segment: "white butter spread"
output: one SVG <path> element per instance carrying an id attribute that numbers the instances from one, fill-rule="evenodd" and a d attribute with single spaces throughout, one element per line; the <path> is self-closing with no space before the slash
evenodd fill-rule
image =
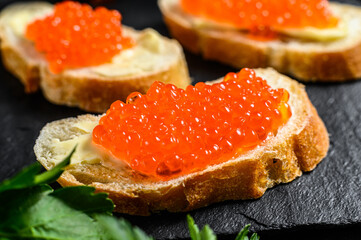
<path id="1" fill-rule="evenodd" d="M 312 27 L 296 28 L 280 28 L 276 29 L 276 31 L 285 35 L 296 38 L 308 40 L 318 41 L 320 42 L 336 40 L 347 36 L 348 32 L 348 28 L 344 19 L 340 19 L 339 24 L 335 27 L 331 28 L 327 28 L 321 29 Z M 205 29 L 209 28 L 225 30 L 244 30 L 235 26 L 231 24 L 224 23 L 220 23 L 210 20 L 203 19 L 198 17 L 194 17 L 193 26 L 199 29 Z"/>
<path id="2" fill-rule="evenodd" d="M 2 11 L 1 17 L 3 24 L 7 24 L 13 31 L 18 37 L 24 37 L 27 25 L 37 19 L 45 17 L 53 11 L 53 7 L 51 4 L 44 2 L 35 2 L 31 4 L 27 3 L 21 3 L 10 6 L 5 10 L 7 11 Z"/>
<path id="3" fill-rule="evenodd" d="M 146 29 L 140 33 L 140 35 L 136 41 L 136 45 L 132 48 L 121 51 L 120 53 L 113 57 L 111 63 L 105 64 L 95 67 L 89 68 L 93 72 L 103 76 L 109 77 L 126 76 L 138 75 L 146 72 L 150 72 L 160 68 L 159 66 L 169 65 L 169 61 L 172 61 L 173 55 L 167 52 L 164 45 L 164 41 L 161 35 L 155 31 L 151 29 Z"/>
<path id="4" fill-rule="evenodd" d="M 78 132 L 82 132 L 83 134 L 78 136 L 74 136 L 73 138 L 68 140 L 62 141 L 58 139 L 53 139 L 52 142 L 51 148 L 54 155 L 52 163 L 57 164 L 63 160 L 71 151 L 77 144 L 77 148 L 71 159 L 71 165 L 81 163 L 87 163 L 92 164 L 100 162 L 102 158 L 96 148 L 92 143 L 92 131 L 98 123 L 93 121 L 83 121 L 74 125 L 75 128 L 78 128 Z"/>
<path id="5" fill-rule="evenodd" d="M 323 42 L 326 41 L 330 41 L 339 39 L 347 36 L 348 32 L 348 28 L 344 21 L 340 21 L 338 25 L 336 26 L 337 27 L 320 29 L 312 27 L 307 27 L 300 29 L 294 29 L 288 28 L 282 29 L 278 29 L 278 31 L 288 36 L 298 38 L 311 40 Z"/>

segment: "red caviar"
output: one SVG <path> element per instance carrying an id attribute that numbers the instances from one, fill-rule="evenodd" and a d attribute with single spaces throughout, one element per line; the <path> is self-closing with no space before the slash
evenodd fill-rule
<path id="1" fill-rule="evenodd" d="M 101 146 L 118 158 L 126 162 L 135 170 L 158 179 L 166 179 L 203 169 L 207 166 L 225 161 L 257 146 L 268 137 L 275 135 L 280 127 L 288 121 L 292 114 L 288 105 L 289 93 L 284 89 L 272 89 L 265 80 L 255 75 L 255 71 L 250 69 L 243 69 L 238 73 L 228 73 L 222 82 L 211 85 L 198 83 L 194 86 L 188 86 L 185 90 L 178 88 L 171 84 L 166 85 L 160 82 L 154 82 L 145 96 L 136 92 L 129 95 L 126 103 L 119 101 L 114 102 L 93 131 L 93 142 Z"/>
<path id="2" fill-rule="evenodd" d="M 269 0 L 265 1 L 255 0 L 214 0 L 210 1 L 204 0 L 181 0 L 181 7 L 188 13 L 217 21 L 234 25 L 237 27 L 246 29 L 261 28 L 300 28 L 308 26 L 319 28 L 326 28 L 336 26 L 338 22 L 337 18 L 333 16 L 327 0 Z"/>
<path id="3" fill-rule="evenodd" d="M 121 15 L 118 11 L 112 10 L 108 10 L 103 7 L 99 7 L 94 10 L 88 5 L 70 1 L 66 1 L 55 5 L 54 12 L 42 19 L 36 20 L 28 25 L 26 31 L 26 37 L 30 40 L 34 41 L 36 49 L 40 52 L 44 53 L 46 58 L 49 63 L 50 70 L 55 73 L 59 73 L 65 69 L 77 68 L 102 64 L 111 60 L 113 56 L 120 52 L 123 49 L 133 46 L 133 41 L 131 38 L 122 36 Z"/>

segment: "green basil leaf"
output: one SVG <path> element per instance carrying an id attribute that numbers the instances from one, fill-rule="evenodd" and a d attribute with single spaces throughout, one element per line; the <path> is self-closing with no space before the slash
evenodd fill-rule
<path id="1" fill-rule="evenodd" d="M 60 198 L 51 195 L 52 191 L 49 186 L 40 185 L 31 188 L 8 191 L 0 195 L 0 205 L 5 205 L 1 207 L 1 211 L 6 217 L 0 219 L 0 237 L 7 237 L 13 239 L 17 238 L 40 239 L 99 239 L 101 230 L 92 218 L 82 211 L 79 211 L 72 208 Z M 92 201 L 92 196 L 90 195 L 87 200 L 79 199 L 79 202 L 86 201 Z M 85 204 L 85 211 L 89 204 Z"/>
<path id="2" fill-rule="evenodd" d="M 251 240 L 259 240 L 260 238 L 257 233 L 253 233 L 250 239 Z"/>
<path id="3" fill-rule="evenodd" d="M 70 164 L 70 161 L 72 156 L 76 150 L 77 146 L 77 144 L 68 155 L 67 157 L 54 167 L 48 171 L 45 171 L 44 173 L 35 176 L 35 184 L 41 184 L 45 183 L 48 184 L 56 181 L 60 176 L 63 172 L 65 167 Z"/>
<path id="4" fill-rule="evenodd" d="M 0 236 L 4 236 L 1 233 L 5 231 L 11 232 L 15 232 L 25 227 L 27 219 L 23 218 L 24 215 L 27 215 L 26 211 L 33 210 L 33 206 L 37 204 L 42 198 L 52 192 L 52 189 L 47 185 L 40 185 L 29 188 L 23 189 L 16 189 L 7 191 L 0 194 L 0 210 L 1 214 L 0 223 Z"/>
<path id="5" fill-rule="evenodd" d="M 10 179 L 8 179 L 2 182 L 0 186 L 0 193 L 11 189 L 17 189 L 29 187 L 36 185 L 34 182 L 34 179 L 37 173 L 41 172 L 42 166 L 37 162 L 25 168 L 18 174 L 14 177 Z"/>
<path id="6" fill-rule="evenodd" d="M 0 185 L 0 193 L 8 190 L 15 189 L 20 189 L 30 187 L 41 184 L 54 182 L 62 173 L 64 167 L 70 163 L 70 159 L 75 150 L 75 146 L 71 153 L 61 162 L 52 169 L 41 174 L 37 175 L 41 170 L 42 166 L 37 162 L 25 168 L 13 178 L 3 181 Z"/>
<path id="7" fill-rule="evenodd" d="M 122 219 L 119 220 L 115 218 L 108 215 L 100 214 L 95 214 L 93 217 L 97 222 L 100 226 L 103 232 L 102 233 L 102 239 L 111 240 L 125 239 L 126 240 L 151 240 L 154 239 L 146 235 L 143 231 L 136 227 L 132 227 L 128 222 Z"/>
<path id="8" fill-rule="evenodd" d="M 190 236 L 192 240 L 201 240 L 201 238 L 198 226 L 195 223 L 193 218 L 189 215 L 187 215 L 188 229 L 189 227 Z"/>
<path id="9" fill-rule="evenodd" d="M 205 225 L 201 231 L 200 234 L 202 240 L 216 240 L 217 238 L 213 231 L 209 226 L 210 225 Z"/>
<path id="10" fill-rule="evenodd" d="M 250 224 L 249 224 L 245 226 L 238 234 L 235 240 L 249 240 L 248 235 Z"/>
<path id="11" fill-rule="evenodd" d="M 114 208 L 113 202 L 108 198 L 108 194 L 104 193 L 100 193 L 94 194 L 95 188 L 87 186 L 77 186 L 73 187 L 60 188 L 56 190 L 52 193 L 50 195 L 57 198 L 62 201 L 75 210 L 81 211 L 88 214 L 98 213 L 102 213 L 111 214 Z"/>

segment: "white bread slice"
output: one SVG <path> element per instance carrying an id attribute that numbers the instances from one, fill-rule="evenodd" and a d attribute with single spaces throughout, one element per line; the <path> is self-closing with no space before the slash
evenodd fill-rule
<path id="1" fill-rule="evenodd" d="M 0 13 L 0 30 L 1 46 L 3 62 L 7 69 L 20 79 L 25 87 L 25 91 L 29 93 L 36 91 L 40 86 L 45 97 L 53 103 L 71 106 L 76 106 L 84 110 L 94 112 L 103 112 L 116 100 L 120 99 L 125 100 L 129 93 L 136 91 L 144 93 L 156 79 L 182 87 L 189 85 L 190 81 L 182 49 L 178 42 L 159 35 L 156 31 L 149 29 L 137 31 L 128 27 L 123 27 L 124 35 L 131 36 L 136 40 L 136 47 L 124 50 L 113 58 L 112 62 L 98 66 L 67 70 L 57 74 L 51 73 L 43 55 L 35 50 L 33 43 L 24 37 L 24 33 L 27 24 L 38 18 L 46 16 L 54 8 L 51 4 L 43 2 L 30 2 L 28 3 L 19 3 L 8 6 Z"/>
<path id="2" fill-rule="evenodd" d="M 280 128 L 276 136 L 267 140 L 254 149 L 245 153 L 235 159 L 230 159 L 223 163 L 207 167 L 206 169 L 167 181 L 158 182 L 141 175 L 125 165 L 115 166 L 109 163 L 105 157 L 95 152 L 91 144 L 91 131 L 97 124 L 101 116 L 83 115 L 76 118 L 70 118 L 48 123 L 41 131 L 34 148 L 37 159 L 46 169 L 50 169 L 59 161 L 79 142 L 78 147 L 70 165 L 58 180 L 61 185 L 66 186 L 82 185 L 83 184 L 95 187 L 98 192 L 107 192 L 116 205 L 115 211 L 129 214 L 144 215 L 163 210 L 175 211 L 187 211 L 225 200 L 260 198 L 267 189 L 277 184 L 289 182 L 301 175 L 303 171 L 311 171 L 326 155 L 329 145 L 328 133 L 323 123 L 309 99 L 302 85 L 272 69 L 256 69 L 257 74 L 267 80 L 269 85 L 275 88 L 285 88 L 290 94 L 289 103 L 292 111 L 292 115 L 287 124 Z"/>
<path id="3" fill-rule="evenodd" d="M 194 53 L 201 54 L 206 59 L 216 60 L 237 68 L 248 67 L 272 67 L 280 72 L 291 75 L 304 81 L 345 81 L 361 77 L 361 8 L 350 5 L 335 3 L 329 3 L 334 14 L 341 19 L 340 22 L 347 27 L 347 33 L 345 37 L 336 39 L 332 41 L 315 41 L 287 36 L 283 36 L 278 39 L 270 41 L 258 41 L 247 37 L 247 33 L 236 29 L 230 29 L 215 27 L 212 28 L 210 23 L 207 28 L 197 27 L 198 18 L 184 12 L 179 5 L 179 0 L 157 0 L 166 23 L 172 36 L 178 40 L 185 48 Z"/>

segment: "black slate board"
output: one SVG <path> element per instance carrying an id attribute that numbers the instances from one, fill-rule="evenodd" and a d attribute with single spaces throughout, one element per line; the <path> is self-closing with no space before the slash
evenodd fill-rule
<path id="1" fill-rule="evenodd" d="M 241 201 L 228 201 L 190 212 L 200 226 L 208 223 L 223 239 L 234 239 L 235 234 L 247 223 L 252 223 L 251 230 L 259 232 L 262 240 L 273 239 L 345 239 L 352 240 L 361 239 L 361 80 L 342 84 L 306 84 L 309 96 L 325 123 L 330 135 L 331 144 L 328 155 L 314 171 L 308 173 L 288 184 L 280 185 L 267 191 L 263 197 L 257 200 Z M 32 148 L 41 128 L 50 121 L 83 114 L 81 110 L 51 104 L 46 101 L 40 93 L 26 95 L 20 82 L 5 70 L 0 63 L 0 127 L 0 181 L 12 176 L 23 167 L 35 161 L 35 157 Z M 158 239 L 180 239 L 189 237 L 185 221 L 186 213 L 177 214 L 164 212 L 150 217 L 141 217 L 118 215 L 127 219 Z M 108 4 L 109 7 L 118 9 L 122 12 L 124 24 L 140 29 L 151 26 L 163 34 L 168 35 L 155 1 L 134 1 L 114 1 Z M 195 82 L 215 79 L 234 69 L 214 62 L 205 61 L 198 56 L 185 52 L 191 75 Z M 361 5 L 361 1 L 349 0 L 344 2 Z M 0 8 L 7 3 L 15 1 L 1 1 Z"/>

